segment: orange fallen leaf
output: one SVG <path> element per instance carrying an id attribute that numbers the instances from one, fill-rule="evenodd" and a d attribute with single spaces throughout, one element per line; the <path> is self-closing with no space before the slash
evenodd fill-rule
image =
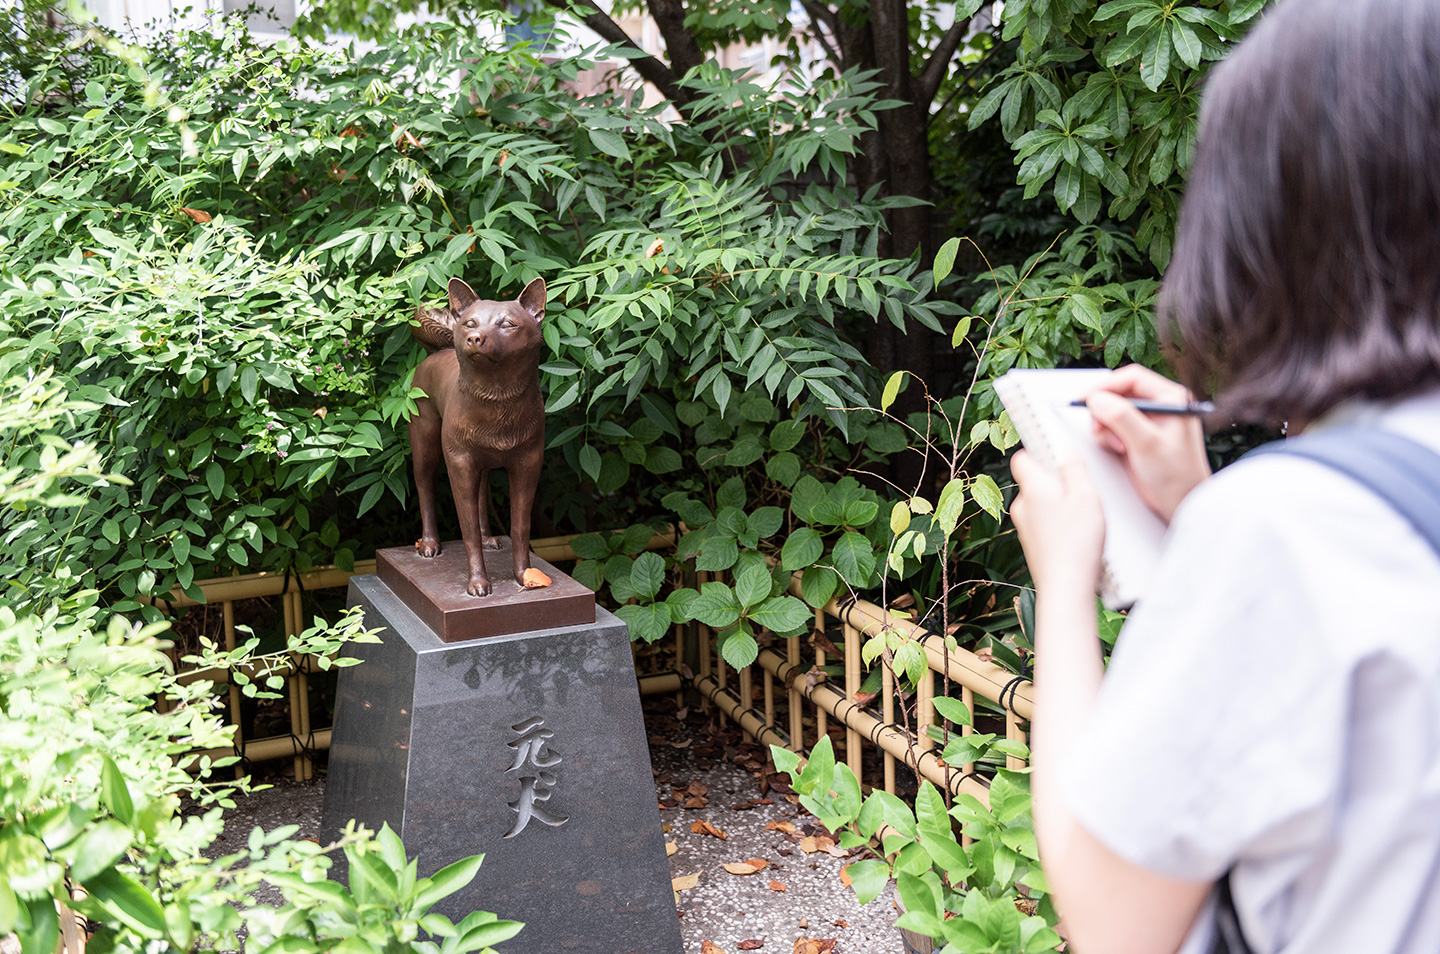
<path id="1" fill-rule="evenodd" d="M 774 830 L 789 833 L 794 833 L 797 829 L 793 824 L 787 821 L 774 821 L 767 823 L 764 830 Z"/>
<path id="2" fill-rule="evenodd" d="M 806 855 L 821 851 L 831 853 L 831 849 L 835 848 L 835 841 L 828 836 L 821 835 L 817 836 L 807 836 L 801 839 L 799 846 Z M 846 853 L 842 849 L 841 856 Z"/>
<path id="3" fill-rule="evenodd" d="M 840 871 L 840 880 L 845 887 L 851 887 L 852 882 L 848 872 L 849 865 L 844 865 Z"/>
<path id="4" fill-rule="evenodd" d="M 696 886 L 701 876 L 700 871 L 694 874 L 672 878 L 672 890 L 677 891 L 689 890 Z"/>
<path id="5" fill-rule="evenodd" d="M 186 207 L 182 207 L 180 211 L 192 219 L 194 222 L 202 224 L 210 222 L 212 218 L 211 214 L 202 210 L 199 210 Z"/>
<path id="6" fill-rule="evenodd" d="M 692 796 L 703 796 L 708 794 L 708 788 L 704 783 L 697 781 L 693 781 L 686 787 L 685 791 Z"/>
<path id="7" fill-rule="evenodd" d="M 691 823 L 691 831 L 698 834 L 708 834 L 723 840 L 728 839 L 726 833 L 712 825 L 708 820 L 701 820 Z"/>
<path id="8" fill-rule="evenodd" d="M 755 874 L 760 868 L 745 862 L 735 862 L 733 863 L 723 863 L 722 866 L 725 870 L 733 875 L 741 876 Z"/>
<path id="9" fill-rule="evenodd" d="M 848 928 L 848 922 L 842 919 L 838 919 L 834 921 L 833 920 L 832 925 L 842 928 Z"/>
<path id="10" fill-rule="evenodd" d="M 318 417 L 324 420 L 329 412 L 326 407 L 322 406 L 312 412 L 312 416 Z"/>
<path id="11" fill-rule="evenodd" d="M 523 574 L 522 583 L 525 588 L 541 588 L 550 586 L 552 582 L 551 578 L 540 570 L 532 567 L 525 570 Z"/>
<path id="12" fill-rule="evenodd" d="M 838 847 L 832 844 L 828 846 L 822 846 L 821 850 L 833 857 L 840 858 L 849 858 L 850 852 L 846 849 Z"/>
<path id="13" fill-rule="evenodd" d="M 769 889 L 776 892 L 786 892 L 786 886 L 784 883 L 771 879 L 768 884 Z"/>
<path id="14" fill-rule="evenodd" d="M 727 954 L 724 950 L 709 940 L 702 940 L 701 954 Z"/>
<path id="15" fill-rule="evenodd" d="M 667 857 L 672 856 L 678 851 L 678 846 L 673 842 L 666 842 L 665 844 Z"/>
<path id="16" fill-rule="evenodd" d="M 836 942 L 834 938 L 826 939 L 797 937 L 791 954 L 831 954 L 834 950 Z"/>
<path id="17" fill-rule="evenodd" d="M 749 951 L 750 950 L 758 950 L 764 946 L 764 938 L 752 938 L 741 941 L 737 946 L 739 950 Z"/>
<path id="18" fill-rule="evenodd" d="M 758 870 L 768 867 L 769 863 L 766 859 L 758 858 L 750 858 L 745 862 Z"/>
<path id="19" fill-rule="evenodd" d="M 708 799 L 700 796 L 696 796 L 688 799 L 684 802 L 684 808 L 689 809 L 702 809 L 708 806 Z"/>
<path id="20" fill-rule="evenodd" d="M 808 919 L 802 918 L 798 923 L 797 927 L 801 929 L 808 928 Z"/>

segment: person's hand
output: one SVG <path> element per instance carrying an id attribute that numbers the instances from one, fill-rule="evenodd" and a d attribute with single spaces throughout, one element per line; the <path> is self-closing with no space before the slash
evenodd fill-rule
<path id="1" fill-rule="evenodd" d="M 1022 449 L 1011 460 L 1011 472 L 1020 490 L 1010 509 L 1037 591 L 1069 587 L 1083 588 L 1087 595 L 1093 595 L 1099 580 L 1105 529 L 1100 503 L 1084 463 L 1077 455 L 1066 461 L 1057 473 L 1047 470 Z"/>
<path id="2" fill-rule="evenodd" d="M 1187 388 L 1139 365 L 1130 365 L 1116 371 L 1106 382 L 1087 395 L 1086 402 L 1097 425 L 1097 439 L 1100 444 L 1120 456 L 1143 501 L 1168 524 L 1179 504 L 1189 492 L 1211 474 L 1204 446 L 1202 423 L 1198 417 L 1185 415 L 1148 415 L 1136 409 L 1126 398 L 1182 404 L 1192 399 Z"/>

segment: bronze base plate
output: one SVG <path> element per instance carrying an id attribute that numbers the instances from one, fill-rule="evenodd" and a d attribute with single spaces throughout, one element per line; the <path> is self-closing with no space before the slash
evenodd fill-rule
<path id="1" fill-rule="evenodd" d="M 553 581 L 549 587 L 525 589 L 514 579 L 508 538 L 501 537 L 507 548 L 484 551 L 485 568 L 494 589 L 488 597 L 475 597 L 467 594 L 468 566 L 462 541 L 443 542 L 441 554 L 433 558 L 420 557 L 413 546 L 382 549 L 376 552 L 377 576 L 444 642 L 449 643 L 595 622 L 595 593 L 531 552 L 531 566 L 545 573 Z"/>

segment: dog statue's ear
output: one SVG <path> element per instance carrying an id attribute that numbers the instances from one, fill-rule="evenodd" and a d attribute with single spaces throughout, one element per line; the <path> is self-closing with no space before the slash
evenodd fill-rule
<path id="1" fill-rule="evenodd" d="M 461 278 L 450 278 L 448 285 L 448 295 L 451 308 L 457 315 L 470 305 L 478 300 L 478 295 Z"/>
<path id="2" fill-rule="evenodd" d="M 546 284 L 542 278 L 537 277 L 528 284 L 518 297 L 518 303 L 539 322 L 543 317 L 546 301 Z"/>

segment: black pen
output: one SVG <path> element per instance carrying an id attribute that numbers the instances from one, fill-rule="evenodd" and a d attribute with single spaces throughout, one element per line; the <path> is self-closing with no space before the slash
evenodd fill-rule
<path id="1" fill-rule="evenodd" d="M 1133 399 L 1129 401 L 1135 408 L 1143 413 L 1169 415 L 1203 415 L 1213 413 L 1215 409 L 1212 402 L 1205 401 L 1182 404 L 1173 404 Z M 1070 402 L 1069 407 L 1086 407 L 1086 400 L 1078 399 Z"/>

